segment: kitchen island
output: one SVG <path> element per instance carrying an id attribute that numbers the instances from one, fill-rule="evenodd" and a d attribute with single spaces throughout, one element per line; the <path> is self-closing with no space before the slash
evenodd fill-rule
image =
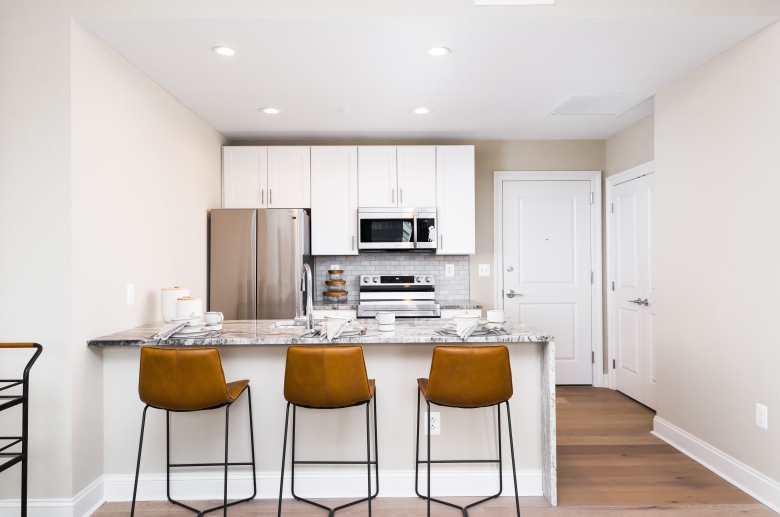
<path id="1" fill-rule="evenodd" d="M 417 377 L 428 377 L 433 347 L 442 344 L 479 345 L 504 344 L 509 348 L 514 390 L 511 402 L 520 495 L 544 495 L 552 505 L 557 505 L 555 398 L 555 353 L 553 337 L 512 321 L 505 325 L 508 335 L 471 336 L 466 342 L 457 337 L 435 334 L 447 320 L 433 319 L 397 319 L 395 332 L 377 334 L 375 319 L 356 320 L 354 326 L 367 328 L 369 335 L 337 339 L 333 344 L 362 344 L 369 376 L 376 380 L 377 390 L 380 496 L 414 497 Z M 132 492 L 132 481 L 143 405 L 137 397 L 138 351 L 141 346 L 217 346 L 220 350 L 227 380 L 251 379 L 255 428 L 255 450 L 258 461 L 258 497 L 277 496 L 286 403 L 282 395 L 286 347 L 295 344 L 313 345 L 327 342 L 305 337 L 303 327 L 274 327 L 274 320 L 226 321 L 219 336 L 208 338 L 174 339 L 162 342 L 149 339 L 164 323 L 149 324 L 88 341 L 88 346 L 102 349 L 104 362 L 105 478 L 107 500 L 128 500 Z M 301 410 L 295 456 L 314 460 L 359 459 L 364 452 L 365 426 L 360 408 L 337 410 Z M 440 414 L 441 435 L 432 437 L 432 457 L 440 459 L 483 459 L 497 456 L 495 408 L 469 410 L 432 406 Z M 221 461 L 222 410 L 174 414 L 171 418 L 171 461 Z M 365 471 L 338 466 L 317 467 L 296 471 L 297 489 L 301 495 L 315 497 L 359 497 L 365 486 Z M 152 410 L 147 425 L 139 488 L 139 500 L 165 499 L 165 413 Z M 485 495 L 495 492 L 498 484 L 495 466 L 453 465 L 436 466 L 432 473 L 432 495 Z M 173 474 L 171 488 L 174 497 L 196 499 L 220 497 L 221 473 L 197 471 Z M 231 412 L 231 461 L 243 461 L 250 453 L 245 401 L 243 396 Z M 231 472 L 231 498 L 251 493 L 251 472 L 238 468 Z M 507 446 L 504 450 L 503 495 L 514 494 Z M 505 423 L 501 430 L 507 440 Z"/>

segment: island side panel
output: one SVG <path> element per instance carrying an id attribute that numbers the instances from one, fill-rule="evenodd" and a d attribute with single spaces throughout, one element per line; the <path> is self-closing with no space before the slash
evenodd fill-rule
<path id="1" fill-rule="evenodd" d="M 540 344 L 542 349 L 541 372 L 541 381 L 542 391 L 541 396 L 542 458 L 543 491 L 545 496 L 552 506 L 557 506 L 557 461 L 556 438 L 555 350 L 554 341 Z"/>

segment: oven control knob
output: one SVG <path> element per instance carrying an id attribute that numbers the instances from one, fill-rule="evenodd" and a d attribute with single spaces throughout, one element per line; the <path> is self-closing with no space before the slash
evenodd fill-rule
<path id="1" fill-rule="evenodd" d="M 364 276 L 364 283 L 369 283 L 370 281 L 370 277 L 366 276 L 365 278 Z"/>
<path id="2" fill-rule="evenodd" d="M 421 283 L 422 281 L 422 277 L 418 276 L 417 278 L 416 276 L 416 281 L 417 283 Z"/>
<path id="3" fill-rule="evenodd" d="M 427 276 L 429 277 L 425 277 L 425 282 L 429 282 L 431 281 L 431 277 Z"/>
<path id="4" fill-rule="evenodd" d="M 379 278 L 377 277 L 373 277 L 373 283 L 377 283 L 379 282 Z"/>

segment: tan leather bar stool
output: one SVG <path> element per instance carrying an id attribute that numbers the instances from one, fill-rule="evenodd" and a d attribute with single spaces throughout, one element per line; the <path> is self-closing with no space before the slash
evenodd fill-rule
<path id="1" fill-rule="evenodd" d="M 28 427 L 29 411 L 29 374 L 30 370 L 42 351 L 42 346 L 36 343 L 28 342 L 11 342 L 7 343 L 0 343 L 0 349 L 36 348 L 35 352 L 28 362 L 24 370 L 22 379 L 0 379 L 0 383 L 8 384 L 0 387 L 1 391 L 22 385 L 22 395 L 0 395 L 0 411 L 22 404 L 22 436 L 0 436 L 0 441 L 11 441 L 0 447 L 0 458 L 11 458 L 0 464 L 0 473 L 21 462 L 21 517 L 27 517 L 27 486 L 29 453 L 28 448 L 28 441 L 29 431 Z M 17 445 L 21 445 L 21 452 L 3 452 Z"/>
<path id="2" fill-rule="evenodd" d="M 228 507 L 253 499 L 257 494 L 251 396 L 248 379 L 226 383 L 220 356 L 216 348 L 179 349 L 148 347 L 143 347 L 141 351 L 139 381 L 139 398 L 146 404 L 143 414 L 131 511 L 131 517 L 134 513 L 144 433 L 144 429 L 147 410 L 151 407 L 166 411 L 166 474 L 167 496 L 170 502 L 200 515 L 221 509 L 226 517 Z M 198 463 L 170 464 L 170 412 L 188 412 L 215 409 L 225 407 L 225 451 L 223 463 Z M 222 505 L 201 511 L 172 499 L 170 495 L 170 468 L 202 467 L 224 466 L 224 501 Z M 252 462 L 228 462 L 229 409 L 231 405 L 245 391 L 247 391 Z M 228 478 L 228 466 L 252 466 L 253 496 L 227 503 Z"/>
<path id="3" fill-rule="evenodd" d="M 517 514 L 520 517 L 510 409 L 508 401 L 513 393 L 511 370 L 508 351 L 505 346 L 465 347 L 459 346 L 439 346 L 434 348 L 429 379 L 418 379 L 417 438 L 416 446 L 415 489 L 418 496 L 427 500 L 427 512 L 430 517 L 430 502 L 432 501 L 462 510 L 464 517 L 468 517 L 467 509 L 499 496 L 503 491 L 502 470 L 501 427 L 501 403 L 506 405 Z M 428 428 L 430 429 L 431 404 L 459 408 L 476 408 L 496 406 L 498 415 L 498 460 L 431 460 L 431 448 L 430 433 L 428 433 L 427 460 L 420 461 L 419 454 L 420 410 L 420 394 L 425 398 L 429 417 Z M 431 465 L 439 463 L 497 463 L 499 468 L 499 489 L 498 493 L 464 507 L 431 497 L 430 485 Z M 418 487 L 418 470 L 421 463 L 427 464 L 427 497 L 420 494 Z"/>
<path id="4" fill-rule="evenodd" d="M 290 406 L 293 407 L 291 466 L 291 492 L 296 500 L 305 502 L 328 511 L 329 517 L 339 510 L 368 500 L 368 515 L 371 516 L 371 500 L 378 495 L 378 471 L 375 381 L 368 378 L 361 346 L 290 346 L 287 353 L 284 387 L 284 397 L 288 401 L 286 415 L 278 511 L 278 516 L 281 516 L 284 473 Z M 334 409 L 345 408 L 360 405 L 366 405 L 366 461 L 303 461 L 295 459 L 296 413 L 298 407 L 314 409 Z M 295 466 L 304 464 L 313 465 L 366 465 L 368 485 L 367 497 L 333 508 L 328 507 L 296 495 L 294 486 L 295 476 Z M 374 434 L 375 460 L 371 461 L 371 449 L 369 408 L 372 399 L 374 402 Z M 371 465 L 375 465 L 376 479 L 376 492 L 371 495 Z"/>

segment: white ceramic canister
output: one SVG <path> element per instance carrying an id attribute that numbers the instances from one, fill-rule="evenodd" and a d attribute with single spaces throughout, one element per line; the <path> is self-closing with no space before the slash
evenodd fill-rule
<path id="1" fill-rule="evenodd" d="M 177 317 L 177 299 L 181 297 L 186 297 L 190 296 L 190 288 L 181 286 L 174 286 L 172 287 L 163 287 L 161 291 L 161 307 L 162 317 L 165 322 L 170 323 L 172 319 Z"/>
<path id="2" fill-rule="evenodd" d="M 203 304 L 201 298 L 185 296 L 177 298 L 177 317 L 187 317 L 191 315 L 197 316 L 200 319 L 203 315 Z"/>

